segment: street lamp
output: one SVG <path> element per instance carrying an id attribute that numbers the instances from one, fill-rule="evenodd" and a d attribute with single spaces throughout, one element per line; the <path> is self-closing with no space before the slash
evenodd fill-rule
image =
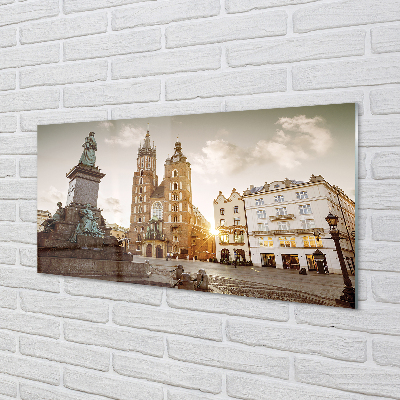
<path id="1" fill-rule="evenodd" d="M 330 233 L 335 245 L 339 260 L 345 286 L 343 293 L 337 301 L 345 304 L 352 308 L 355 308 L 355 290 L 349 277 L 347 269 L 340 244 L 340 235 L 337 229 L 338 217 L 329 212 L 328 216 L 325 218 L 330 228 Z"/>

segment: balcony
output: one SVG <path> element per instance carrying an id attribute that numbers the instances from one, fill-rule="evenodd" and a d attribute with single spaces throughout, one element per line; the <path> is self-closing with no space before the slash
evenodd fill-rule
<path id="1" fill-rule="evenodd" d="M 273 235 L 283 235 L 294 234 L 298 235 L 300 234 L 315 235 L 313 234 L 317 232 L 321 234 L 325 233 L 323 228 L 310 228 L 308 229 L 297 229 L 277 230 L 272 230 L 268 232 L 268 234 Z"/>
<path id="2" fill-rule="evenodd" d="M 270 221 L 284 220 L 291 219 L 295 219 L 295 215 L 293 214 L 287 214 L 285 215 L 281 215 L 269 216 Z"/>

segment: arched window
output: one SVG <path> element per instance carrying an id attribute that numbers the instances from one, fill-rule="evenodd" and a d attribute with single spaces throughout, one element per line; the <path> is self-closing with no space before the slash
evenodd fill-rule
<path id="1" fill-rule="evenodd" d="M 142 202 L 143 200 L 142 196 L 139 197 L 139 202 Z"/>
<path id="2" fill-rule="evenodd" d="M 139 233 L 138 236 L 137 240 L 139 241 L 143 240 L 141 238 L 141 236 Z"/>
<path id="3" fill-rule="evenodd" d="M 141 186 L 139 189 L 139 193 L 142 193 L 143 192 L 143 188 Z"/>
<path id="4" fill-rule="evenodd" d="M 139 184 L 143 184 L 143 178 L 140 178 L 139 180 Z"/>
<path id="5" fill-rule="evenodd" d="M 178 190 L 178 183 L 174 182 L 176 183 L 173 183 L 173 190 Z"/>
<path id="6" fill-rule="evenodd" d="M 178 211 L 178 204 L 173 204 L 172 209 L 172 211 Z"/>
<path id="7" fill-rule="evenodd" d="M 151 210 L 151 214 L 152 218 L 155 218 L 162 219 L 163 213 L 162 203 L 157 201 L 152 204 Z"/>
<path id="8" fill-rule="evenodd" d="M 173 218 L 173 222 L 178 222 L 178 216 L 175 215 Z"/>
<path id="9" fill-rule="evenodd" d="M 220 215 L 224 215 L 224 208 L 221 208 L 220 211 Z"/>
<path id="10" fill-rule="evenodd" d="M 172 200 L 176 201 L 180 199 L 179 198 L 178 194 L 173 194 L 172 196 Z"/>
<path id="11" fill-rule="evenodd" d="M 138 211 L 140 213 L 142 213 L 142 208 L 143 207 L 139 206 Z"/>
<path id="12" fill-rule="evenodd" d="M 172 177 L 177 177 L 178 175 L 178 171 L 177 170 L 173 170 L 172 173 Z"/>
<path id="13" fill-rule="evenodd" d="M 143 176 L 143 170 L 140 171 L 140 176 Z"/>

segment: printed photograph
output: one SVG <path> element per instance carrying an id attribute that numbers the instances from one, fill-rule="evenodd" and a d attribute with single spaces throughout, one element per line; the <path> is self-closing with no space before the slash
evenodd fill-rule
<path id="1" fill-rule="evenodd" d="M 37 204 L 38 272 L 166 287 L 172 290 L 186 290 L 350 308 L 356 308 L 357 240 L 356 206 L 357 180 L 357 105 L 352 103 L 319 106 L 192 115 L 38 126 L 38 199 Z"/>

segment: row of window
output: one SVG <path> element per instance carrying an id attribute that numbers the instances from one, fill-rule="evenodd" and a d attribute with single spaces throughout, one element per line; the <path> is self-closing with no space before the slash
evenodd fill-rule
<path id="1" fill-rule="evenodd" d="M 315 223 L 314 219 L 305 219 L 300 221 L 301 223 L 301 229 L 310 229 L 315 228 Z M 278 230 L 288 230 L 290 229 L 290 225 L 288 221 L 278 221 Z M 269 224 L 266 222 L 262 223 L 258 223 L 257 226 L 257 231 L 269 231 Z"/>
<path id="2" fill-rule="evenodd" d="M 233 235 L 234 243 L 244 243 L 244 232 L 242 231 L 236 231 Z M 220 238 L 220 243 L 229 243 L 229 234 L 221 234 L 219 238 Z"/>
<path id="3" fill-rule="evenodd" d="M 220 210 L 220 215 L 225 215 L 225 210 L 226 209 L 222 208 Z M 238 213 L 238 206 L 234 206 L 233 211 L 234 213 Z"/>
<path id="4" fill-rule="evenodd" d="M 303 243 L 303 247 L 323 247 L 321 240 L 316 240 L 315 236 L 302 236 Z M 296 247 L 296 241 L 295 237 L 279 237 L 278 239 L 280 247 Z M 264 247 L 274 247 L 273 238 L 271 237 L 258 237 L 259 246 Z"/>
<path id="5" fill-rule="evenodd" d="M 240 218 L 234 218 L 233 222 L 233 226 L 234 224 L 235 226 L 240 225 Z M 225 226 L 226 221 L 224 220 L 226 219 L 220 219 L 220 226 Z"/>
<path id="6" fill-rule="evenodd" d="M 303 205 L 299 205 L 299 214 L 302 215 L 312 214 L 311 204 L 305 204 Z M 288 212 L 286 207 L 275 208 L 276 212 L 276 216 L 281 216 L 288 215 Z M 267 210 L 257 210 L 257 215 L 258 219 L 265 219 L 267 218 L 266 211 Z"/>
<path id="7" fill-rule="evenodd" d="M 301 192 L 296 192 L 296 198 L 301 200 L 304 199 L 308 199 L 308 196 L 307 191 L 299 191 Z M 285 195 L 277 195 L 275 196 L 274 197 L 274 201 L 279 203 L 285 201 L 284 196 Z M 264 199 L 262 198 L 257 198 L 259 199 L 255 199 L 255 205 L 257 206 L 264 205 Z"/>

